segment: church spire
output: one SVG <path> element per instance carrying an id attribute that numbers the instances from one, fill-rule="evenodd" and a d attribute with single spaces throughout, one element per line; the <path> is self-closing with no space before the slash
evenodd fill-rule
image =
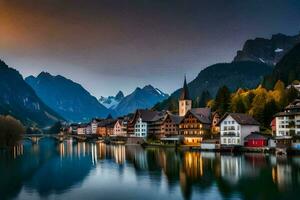
<path id="1" fill-rule="evenodd" d="M 187 84 L 186 80 L 186 76 L 184 76 L 184 83 L 183 87 L 181 91 L 180 100 L 190 100 L 189 95 L 189 93 Z"/>

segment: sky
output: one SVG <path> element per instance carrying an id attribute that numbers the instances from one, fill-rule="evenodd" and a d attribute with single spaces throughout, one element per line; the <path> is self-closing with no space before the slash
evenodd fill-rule
<path id="1" fill-rule="evenodd" d="M 137 86 L 142 87 L 147 84 L 151 84 L 169 94 L 182 86 L 185 73 L 188 81 L 193 80 L 201 70 L 210 65 L 220 62 L 231 62 L 235 55 L 237 50 L 241 49 L 245 40 L 257 37 L 270 38 L 272 34 L 279 33 L 290 35 L 298 34 L 300 30 L 300 0 L 167 0 L 25 0 L 0 0 L 0 59 L 4 60 L 9 66 L 18 69 L 23 76 L 37 75 L 43 70 L 55 75 L 59 74 L 79 83 L 96 97 L 114 95 L 120 90 L 127 94 L 133 91 Z"/>

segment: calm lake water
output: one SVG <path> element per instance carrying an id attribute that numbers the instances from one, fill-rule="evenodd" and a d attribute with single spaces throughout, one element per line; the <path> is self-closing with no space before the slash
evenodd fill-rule
<path id="1" fill-rule="evenodd" d="M 0 152 L 0 199 L 26 199 L 30 200 L 41 199 L 83 199 L 87 200 L 94 199 L 184 199 L 299 199 L 300 193 L 300 157 L 283 157 L 277 158 L 271 155 L 255 154 L 232 155 L 207 152 L 177 151 L 170 149 L 150 148 L 144 149 L 138 146 L 115 146 L 98 143 L 73 143 L 69 141 L 60 144 L 50 139 L 42 139 L 38 145 L 33 145 L 29 142 L 24 142 L 24 144 L 16 147 L 14 152 Z"/>

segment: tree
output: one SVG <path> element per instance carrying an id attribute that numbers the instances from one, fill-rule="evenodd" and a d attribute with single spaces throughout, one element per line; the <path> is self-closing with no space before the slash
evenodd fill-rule
<path id="1" fill-rule="evenodd" d="M 274 99 L 271 100 L 265 104 L 264 108 L 263 109 L 263 122 L 262 120 L 264 127 L 269 127 L 272 120 L 274 116 L 278 111 L 279 113 L 279 108 Z"/>
<path id="2" fill-rule="evenodd" d="M 293 101 L 299 97 L 299 93 L 297 89 L 293 86 L 289 87 L 287 90 L 287 95 L 286 93 L 287 100 L 289 103 Z"/>
<path id="3" fill-rule="evenodd" d="M 0 147 L 4 147 L 5 148 L 10 147 L 16 144 L 21 140 L 22 136 L 25 132 L 25 129 L 21 123 L 21 122 L 10 116 L 0 116 Z"/>
<path id="4" fill-rule="evenodd" d="M 215 100 L 213 110 L 215 110 L 217 111 L 222 115 L 229 111 L 231 98 L 229 89 L 225 86 L 222 86 L 218 91 Z"/>
<path id="5" fill-rule="evenodd" d="M 206 106 L 208 102 L 211 98 L 209 91 L 206 90 L 202 92 L 199 102 L 199 105 L 197 106 L 202 107 L 206 107 Z"/>
<path id="6" fill-rule="evenodd" d="M 238 98 L 236 105 L 236 109 L 235 112 L 240 113 L 245 113 L 246 111 L 245 105 L 242 99 L 243 98 Z"/>
<path id="7" fill-rule="evenodd" d="M 253 100 L 251 105 L 251 109 L 249 110 L 249 114 L 251 115 L 257 120 L 261 123 L 265 122 L 264 121 L 263 111 L 268 99 L 268 93 L 266 89 L 261 87 L 257 87 L 259 88 L 255 89 L 255 96 Z"/>

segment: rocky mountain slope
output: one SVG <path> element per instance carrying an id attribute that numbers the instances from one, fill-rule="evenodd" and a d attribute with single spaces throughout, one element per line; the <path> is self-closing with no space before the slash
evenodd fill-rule
<path id="1" fill-rule="evenodd" d="M 23 124 L 33 126 L 31 125 L 36 125 L 42 128 L 44 127 L 53 125 L 56 121 L 61 120 L 65 120 L 61 116 L 54 111 L 42 102 L 42 101 L 36 94 L 32 88 L 25 82 L 23 78 L 17 70 L 8 67 L 4 62 L 0 60 L 0 114 L 11 115 L 20 120 Z"/>
<path id="2" fill-rule="evenodd" d="M 82 122 L 87 121 L 94 117 L 105 117 L 111 112 L 100 103 L 99 103 L 97 99 L 93 96 L 79 84 L 74 82 L 71 80 L 59 75 L 55 76 L 45 72 L 41 72 L 37 77 L 30 76 L 25 79 L 28 84 L 34 89 L 36 93 L 47 105 L 58 113 L 66 119 L 73 122 Z"/>

